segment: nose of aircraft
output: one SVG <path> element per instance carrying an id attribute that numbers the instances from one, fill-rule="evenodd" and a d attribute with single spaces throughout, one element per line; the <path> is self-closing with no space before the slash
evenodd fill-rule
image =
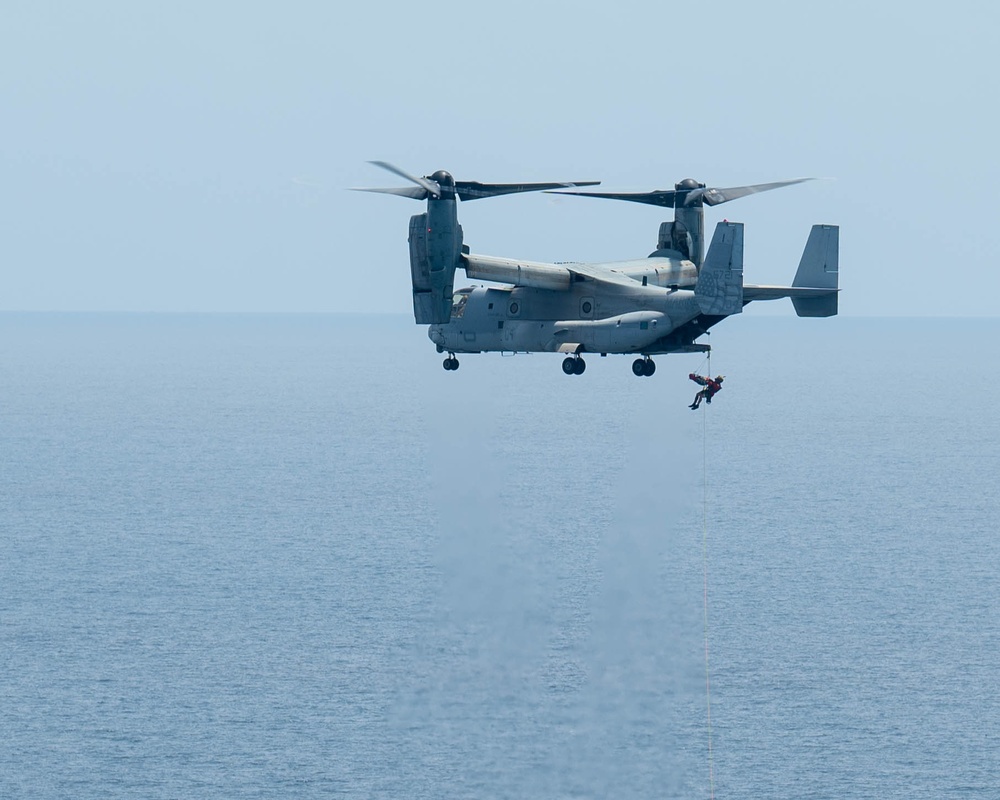
<path id="1" fill-rule="evenodd" d="M 440 346 L 444 346 L 444 337 L 440 325 L 431 325 L 428 329 L 428 338 L 437 345 Z"/>

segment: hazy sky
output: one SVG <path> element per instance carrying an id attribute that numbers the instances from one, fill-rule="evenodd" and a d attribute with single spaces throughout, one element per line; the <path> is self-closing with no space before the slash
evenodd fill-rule
<path id="1" fill-rule="evenodd" d="M 423 207 L 412 200 L 345 191 L 348 186 L 399 186 L 397 179 L 365 163 L 382 158 L 420 175 L 445 167 L 459 178 L 486 181 L 601 180 L 609 190 L 663 189 L 689 175 L 716 187 L 808 176 L 834 178 L 745 199 L 707 212 L 707 228 L 724 217 L 746 223 L 746 281 L 762 283 L 790 282 L 811 223 L 841 224 L 841 312 L 865 315 L 996 315 L 1000 306 L 1000 268 L 996 265 L 1000 57 L 994 40 L 1000 14 L 994 3 L 873 2 L 820 5 L 800 2 L 508 2 L 54 3 L 6 1 L 0 26 L 0 310 L 309 311 L 410 312 L 407 219 Z M 523 195 L 461 205 L 459 214 L 472 251 L 537 260 L 607 260 L 648 255 L 665 211 L 631 204 Z M 794 313 L 786 302 L 758 305 L 764 313 Z"/>

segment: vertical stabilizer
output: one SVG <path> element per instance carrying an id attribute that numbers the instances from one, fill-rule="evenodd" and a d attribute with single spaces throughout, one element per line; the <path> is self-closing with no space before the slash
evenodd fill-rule
<path id="1" fill-rule="evenodd" d="M 831 225 L 813 225 L 800 261 L 792 286 L 798 288 L 830 289 L 835 290 L 839 288 L 839 227 Z M 798 317 L 828 317 L 838 314 L 838 293 L 834 291 L 829 294 L 817 297 L 793 297 L 792 301 Z"/>
<path id="2" fill-rule="evenodd" d="M 695 293 L 701 312 L 707 315 L 726 316 L 741 313 L 743 305 L 743 254 L 744 232 L 742 223 L 720 222 L 717 226 L 710 246 L 700 271 Z"/>

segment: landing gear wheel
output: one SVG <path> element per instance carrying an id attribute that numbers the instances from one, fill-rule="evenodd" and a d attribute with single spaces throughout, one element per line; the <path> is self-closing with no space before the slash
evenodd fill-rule
<path id="1" fill-rule="evenodd" d="M 656 369 L 655 364 L 649 357 L 636 359 L 633 363 L 632 370 L 634 375 L 647 377 L 653 375 Z"/>
<path id="2" fill-rule="evenodd" d="M 450 356 L 443 361 L 443 366 L 446 371 L 453 371 L 458 369 L 459 363 L 457 359 L 453 356 Z"/>
<path id="3" fill-rule="evenodd" d="M 578 375 L 582 375 L 586 368 L 586 362 L 582 358 L 578 357 L 575 359 L 574 370 L 574 374 Z"/>
<path id="4" fill-rule="evenodd" d="M 576 374 L 576 359 L 572 357 L 566 357 L 562 363 L 562 368 L 564 373 L 568 375 Z"/>

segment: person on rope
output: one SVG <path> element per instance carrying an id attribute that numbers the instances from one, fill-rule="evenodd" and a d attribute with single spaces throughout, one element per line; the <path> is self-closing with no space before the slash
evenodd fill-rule
<path id="1" fill-rule="evenodd" d="M 702 399 L 710 404 L 714 395 L 721 390 L 724 376 L 718 376 L 714 379 L 708 376 L 702 376 L 691 373 L 688 378 L 703 387 L 696 395 L 693 403 L 688 407 L 694 410 L 698 409 Z"/>

